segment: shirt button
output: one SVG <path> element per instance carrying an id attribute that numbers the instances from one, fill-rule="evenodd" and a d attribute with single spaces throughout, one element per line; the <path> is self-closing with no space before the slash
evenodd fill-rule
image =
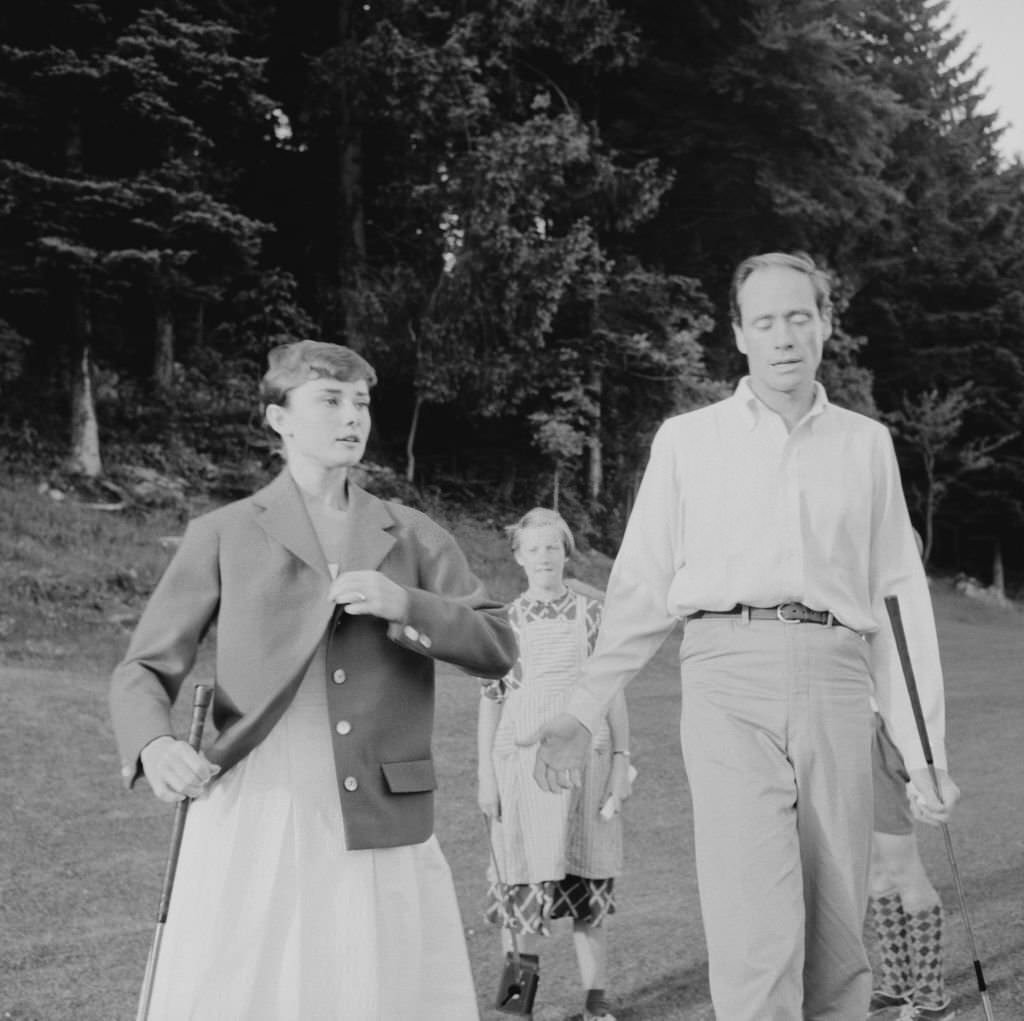
<path id="1" fill-rule="evenodd" d="M 352 731 L 352 726 L 350 722 L 346 720 L 342 720 L 337 723 L 335 728 L 337 733 L 343 736 L 348 734 Z"/>
<path id="2" fill-rule="evenodd" d="M 411 625 L 406 625 L 403 630 L 403 633 L 406 638 L 411 641 L 417 641 L 419 638 L 419 631 Z"/>
<path id="3" fill-rule="evenodd" d="M 343 684 L 346 680 L 346 674 L 344 669 L 339 668 L 334 670 L 332 676 L 333 683 L 338 684 Z"/>
<path id="4" fill-rule="evenodd" d="M 349 776 L 344 779 L 343 784 L 346 791 L 353 792 L 358 789 L 358 782 L 356 778 L 352 776 Z"/>

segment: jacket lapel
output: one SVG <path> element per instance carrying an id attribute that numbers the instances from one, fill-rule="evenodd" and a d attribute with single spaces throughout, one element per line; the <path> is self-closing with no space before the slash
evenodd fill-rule
<path id="1" fill-rule="evenodd" d="M 395 522 L 383 501 L 350 482 L 349 487 L 349 505 L 352 524 L 352 534 L 348 549 L 349 558 L 342 570 L 376 570 L 397 541 L 390 531 Z"/>
<path id="2" fill-rule="evenodd" d="M 324 556 L 297 486 L 286 468 L 267 486 L 253 495 L 254 504 L 261 510 L 256 519 L 269 535 L 305 563 L 329 579 L 330 575 Z M 389 531 L 395 523 L 384 502 L 350 481 L 349 486 L 349 507 L 352 531 L 343 570 L 375 570 L 395 544 L 395 538 Z"/>
<path id="3" fill-rule="evenodd" d="M 269 485 L 255 494 L 253 498 L 254 504 L 261 510 L 256 519 L 266 533 L 305 563 L 329 579 L 329 570 L 300 493 L 286 467 Z"/>

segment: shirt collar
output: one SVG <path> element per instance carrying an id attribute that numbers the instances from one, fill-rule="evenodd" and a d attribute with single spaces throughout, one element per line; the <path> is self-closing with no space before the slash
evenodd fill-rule
<path id="1" fill-rule="evenodd" d="M 733 398 L 738 408 L 741 408 L 751 430 L 757 425 L 763 413 L 775 414 L 756 395 L 751 388 L 749 382 L 750 376 L 744 376 L 739 382 L 734 393 Z M 819 381 L 814 382 L 814 394 L 811 408 L 798 425 L 821 414 L 830 403 L 824 387 Z"/>

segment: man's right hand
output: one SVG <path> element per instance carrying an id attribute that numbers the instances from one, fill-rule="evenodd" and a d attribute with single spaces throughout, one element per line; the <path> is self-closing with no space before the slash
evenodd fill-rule
<path id="1" fill-rule="evenodd" d="M 194 798 L 202 794 L 209 781 L 220 771 L 220 767 L 211 763 L 201 752 L 197 752 L 185 741 L 175 739 L 167 735 L 153 740 L 143 748 L 140 756 L 144 773 L 156 797 L 165 802 L 179 802 L 187 797 Z"/>
<path id="2" fill-rule="evenodd" d="M 547 722 L 526 739 L 516 741 L 517 745 L 524 748 L 538 743 L 534 777 L 541 789 L 553 793 L 580 786 L 592 735 L 579 719 L 569 713 L 562 713 Z"/>
<path id="3" fill-rule="evenodd" d="M 930 825 L 937 826 L 948 822 L 960 796 L 959 788 L 945 770 L 935 769 L 933 782 L 931 769 L 909 770 L 910 782 L 906 787 L 912 813 L 915 818 Z"/>

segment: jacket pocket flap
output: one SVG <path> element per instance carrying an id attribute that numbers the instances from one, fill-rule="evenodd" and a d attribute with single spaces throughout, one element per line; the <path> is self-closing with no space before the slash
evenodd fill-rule
<path id="1" fill-rule="evenodd" d="M 391 793 L 411 793 L 431 791 L 436 789 L 435 767 L 431 759 L 403 762 L 385 763 L 380 765 Z"/>

